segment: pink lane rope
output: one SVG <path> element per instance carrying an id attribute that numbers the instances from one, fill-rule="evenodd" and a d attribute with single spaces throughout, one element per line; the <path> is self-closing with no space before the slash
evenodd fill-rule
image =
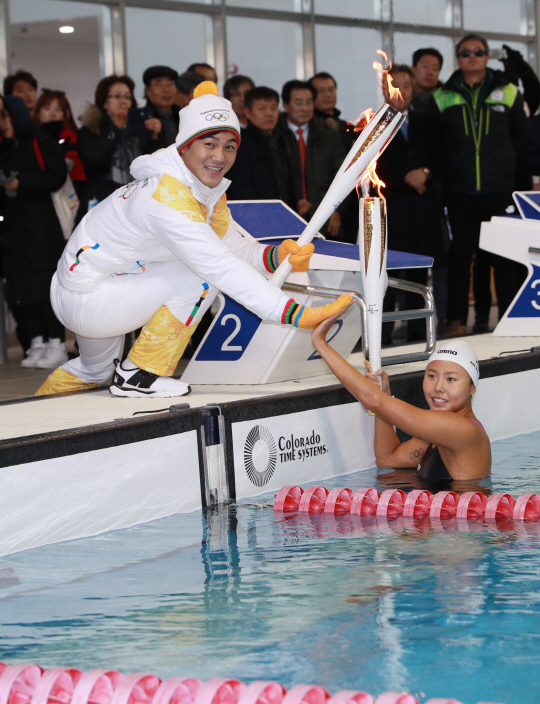
<path id="1" fill-rule="evenodd" d="M 345 487 L 335 488 L 329 491 L 324 486 L 310 486 L 304 491 L 300 486 L 284 486 L 275 497 L 274 510 L 277 513 L 323 514 L 336 516 L 351 515 L 367 517 L 372 516 L 383 517 L 391 520 L 401 516 L 408 519 L 432 519 L 442 521 L 455 518 L 468 521 L 503 522 L 538 522 L 540 518 L 540 496 L 536 494 L 522 494 L 517 500 L 509 494 L 495 493 L 488 497 L 479 492 L 467 492 L 460 496 L 451 491 L 438 492 L 434 495 L 424 490 L 414 490 L 407 494 L 399 489 L 388 489 L 380 493 L 372 488 L 361 488 L 355 492 Z"/>
<path id="2" fill-rule="evenodd" d="M 342 690 L 332 696 L 323 686 L 299 684 L 287 691 L 281 683 L 273 681 L 255 681 L 247 685 L 237 679 L 213 678 L 205 682 L 194 678 L 174 677 L 164 680 L 151 673 L 137 673 L 125 676 L 114 670 L 95 669 L 87 672 L 74 668 L 58 667 L 46 670 L 35 664 L 25 664 L 10 666 L 0 662 L 0 704 L 420 704 L 415 696 L 406 692 L 387 692 L 375 697 L 364 691 Z M 462 704 L 458 700 L 449 698 L 431 698 L 424 704 Z M 478 704 L 494 704 L 486 701 Z"/>

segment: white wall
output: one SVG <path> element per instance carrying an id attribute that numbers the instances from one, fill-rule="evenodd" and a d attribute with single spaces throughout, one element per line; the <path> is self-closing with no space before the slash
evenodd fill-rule
<path id="1" fill-rule="evenodd" d="M 205 16 L 193 13 L 153 10 L 138 8 L 126 8 L 127 73 L 136 82 L 136 96 L 140 101 L 144 95 L 144 86 L 142 80 L 142 75 L 145 69 L 153 65 L 167 65 L 182 73 L 194 62 L 206 62 L 205 44 L 206 38 Z"/>
<path id="2" fill-rule="evenodd" d="M 87 101 L 93 102 L 94 91 L 99 79 L 99 50 L 98 43 L 92 44 L 67 43 L 60 41 L 25 38 L 21 33 L 12 36 L 12 70 L 24 69 L 31 72 L 38 81 L 38 95 L 43 88 L 64 90 L 71 105 L 74 116 L 78 117 Z"/>

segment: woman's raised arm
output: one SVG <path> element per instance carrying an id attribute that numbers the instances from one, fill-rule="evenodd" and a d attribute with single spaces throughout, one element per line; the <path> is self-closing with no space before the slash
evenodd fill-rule
<path id="1" fill-rule="evenodd" d="M 371 411 L 388 424 L 398 428 L 424 443 L 440 445 L 451 450 L 460 450 L 480 439 L 480 430 L 478 426 L 457 413 L 435 412 L 418 408 L 404 401 L 389 396 L 375 383 L 367 378 L 350 364 L 325 341 L 326 334 L 339 316 L 334 316 L 321 323 L 312 333 L 313 344 L 323 359 L 346 389 L 359 400 L 366 409 Z M 413 466 L 407 463 L 399 466 Z"/>

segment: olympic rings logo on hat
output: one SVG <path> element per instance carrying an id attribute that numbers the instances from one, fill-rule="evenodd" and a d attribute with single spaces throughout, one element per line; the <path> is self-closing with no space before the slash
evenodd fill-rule
<path id="1" fill-rule="evenodd" d="M 214 113 L 210 113 L 205 115 L 206 121 L 214 123 L 221 122 L 225 122 L 229 120 L 229 112 L 216 112 Z"/>

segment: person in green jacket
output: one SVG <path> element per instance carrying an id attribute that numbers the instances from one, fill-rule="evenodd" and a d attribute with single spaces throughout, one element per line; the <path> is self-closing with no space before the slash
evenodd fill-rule
<path id="1" fill-rule="evenodd" d="M 512 195 L 516 182 L 516 166 L 527 145 L 528 125 L 522 96 L 517 86 L 508 80 L 502 72 L 488 69 L 489 49 L 486 40 L 479 35 L 468 34 L 455 46 L 459 69 L 432 95 L 430 113 L 441 150 L 439 160 L 452 236 L 449 254 L 447 336 L 466 334 L 471 262 L 475 259 L 474 284 L 476 319 L 473 332 L 487 332 L 491 302 L 490 281 L 490 266 L 494 268 L 500 318 L 518 291 L 525 274 L 521 265 L 480 249 L 478 245 L 482 221 L 514 212 Z"/>

